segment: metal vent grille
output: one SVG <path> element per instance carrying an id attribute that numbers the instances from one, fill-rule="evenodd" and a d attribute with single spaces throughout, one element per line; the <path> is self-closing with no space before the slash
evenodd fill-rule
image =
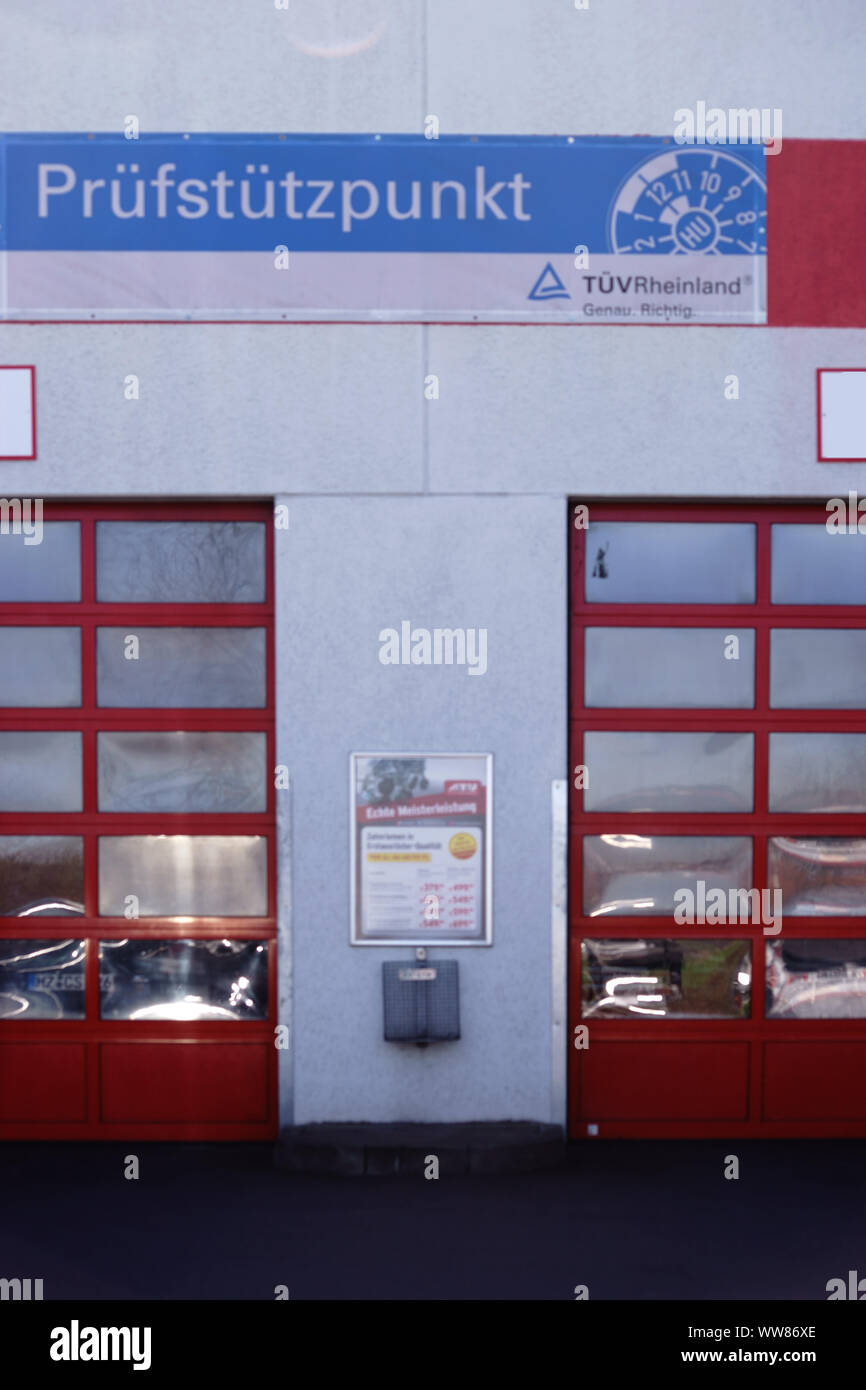
<path id="1" fill-rule="evenodd" d="M 385 1041 L 409 1041 L 419 1043 L 453 1040 L 460 1038 L 459 1015 L 458 963 L 454 960 L 442 960 L 432 964 L 417 965 L 407 961 L 383 962 L 384 1037 Z"/>

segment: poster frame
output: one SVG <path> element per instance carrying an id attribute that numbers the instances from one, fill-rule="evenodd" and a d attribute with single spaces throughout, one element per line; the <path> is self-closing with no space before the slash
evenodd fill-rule
<path id="1" fill-rule="evenodd" d="M 488 752 L 456 751 L 376 751 L 351 751 L 349 757 L 349 838 L 350 910 L 349 931 L 350 945 L 362 947 L 392 947 L 403 946 L 433 948 L 440 946 L 457 949 L 493 946 L 493 754 Z M 362 904 L 359 877 L 356 770 L 358 760 L 371 758 L 406 759 L 435 758 L 484 760 L 485 802 L 482 881 L 484 898 L 481 935 L 468 939 L 455 935 L 453 930 L 433 933 L 435 929 L 420 928 L 404 935 L 361 936 L 360 921 Z"/>

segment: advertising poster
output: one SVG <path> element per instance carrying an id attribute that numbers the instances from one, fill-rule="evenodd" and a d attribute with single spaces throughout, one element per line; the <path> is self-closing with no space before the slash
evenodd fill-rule
<path id="1" fill-rule="evenodd" d="M 352 850 L 352 944 L 491 944 L 491 857 L 492 755 L 483 754 L 353 754 L 351 760 Z"/>

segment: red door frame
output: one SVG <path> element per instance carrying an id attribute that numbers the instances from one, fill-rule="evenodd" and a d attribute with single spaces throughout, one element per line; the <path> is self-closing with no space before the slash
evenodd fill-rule
<path id="1" fill-rule="evenodd" d="M 766 888 L 767 841 L 771 835 L 866 837 L 866 815 L 769 813 L 767 803 L 768 748 L 770 731 L 833 732 L 866 732 L 866 710 L 770 710 L 769 705 L 769 632 L 776 627 L 866 628 L 866 606 L 772 605 L 770 601 L 770 526 L 780 522 L 827 522 L 824 503 L 676 504 L 672 503 L 591 504 L 589 521 L 736 522 L 756 525 L 757 563 L 756 603 L 750 605 L 612 604 L 584 602 L 585 533 L 570 522 L 570 768 L 583 764 L 583 734 L 588 730 L 743 731 L 755 734 L 753 814 L 586 813 L 573 774 L 569 779 L 569 962 L 570 1038 L 580 1023 L 581 938 L 588 936 L 639 938 L 672 936 L 705 939 L 735 936 L 752 942 L 751 1017 L 742 1020 L 590 1019 L 588 1049 L 569 1048 L 569 1132 L 571 1137 L 857 1137 L 866 1137 L 866 1095 L 852 1096 L 849 1117 L 828 1119 L 767 1119 L 764 1113 L 765 1063 L 767 1043 L 826 1043 L 828 1064 L 840 1058 L 849 1063 L 852 1053 L 844 1044 L 857 1044 L 861 1076 L 866 1073 L 866 1019 L 788 1020 L 764 1018 L 765 938 L 760 925 L 681 927 L 664 917 L 608 916 L 603 929 L 582 912 L 581 836 L 613 833 L 750 835 L 753 843 L 753 887 Z M 705 626 L 755 629 L 755 705 L 754 709 L 603 709 L 584 706 L 583 628 L 599 626 Z M 661 1041 L 680 1043 L 745 1043 L 748 1049 L 748 1093 L 745 1113 L 740 1118 L 675 1120 L 612 1118 L 591 1128 L 597 1118 L 583 1108 L 583 1075 L 593 1059 L 608 1043 L 632 1043 L 638 1048 Z M 863 917 L 783 917 L 784 937 L 866 937 L 866 911 Z M 840 1094 L 847 1078 L 827 1074 L 826 1086 Z M 701 1067 L 696 1060 L 689 1084 L 701 1087 Z"/>
<path id="2" fill-rule="evenodd" d="M 0 938 L 86 939 L 88 944 L 85 974 L 86 1016 L 85 1020 L 0 1022 L 0 1067 L 8 1044 L 78 1043 L 86 1053 L 86 1117 L 76 1121 L 6 1120 L 0 1111 L 0 1139 L 270 1139 L 278 1132 L 277 1059 L 274 1043 L 277 1003 L 275 789 L 272 775 L 267 778 L 267 810 L 260 814 L 132 814 L 99 812 L 97 798 L 96 730 L 246 730 L 266 732 L 268 769 L 275 765 L 275 708 L 273 506 L 268 503 L 44 503 L 43 521 L 80 521 L 82 583 L 80 603 L 0 604 L 0 631 L 3 626 L 73 626 L 82 629 L 82 706 L 62 709 L 0 708 L 0 730 L 81 730 L 83 760 L 83 810 L 79 813 L 0 813 L 0 834 L 79 834 L 84 840 L 84 917 L 34 919 L 26 930 L 18 917 L 0 917 Z M 142 918 L 136 921 L 98 916 L 98 839 L 100 835 L 153 833 L 254 834 L 267 837 L 268 915 L 248 918 Z M 98 940 L 132 937 L 261 939 L 268 942 L 268 1017 L 239 1023 L 104 1021 L 99 1018 Z M 98 603 L 95 590 L 95 524 L 105 521 L 258 521 L 265 524 L 265 602 L 255 604 Z M 259 709 L 102 708 L 96 702 L 96 628 L 121 624 L 131 626 L 257 627 L 266 629 L 266 706 Z M 102 1120 L 101 1048 L 106 1044 L 159 1045 L 170 1042 L 211 1046 L 229 1044 L 239 1064 L 256 1071 L 255 1054 L 236 1054 L 237 1047 L 253 1047 L 266 1071 L 264 1109 L 257 1119 L 198 1122 L 139 1120 L 114 1124 Z M 14 1053 L 16 1067 L 26 1056 L 19 1046 Z M 33 1087 L 39 1087 L 38 1066 L 34 1065 Z"/>

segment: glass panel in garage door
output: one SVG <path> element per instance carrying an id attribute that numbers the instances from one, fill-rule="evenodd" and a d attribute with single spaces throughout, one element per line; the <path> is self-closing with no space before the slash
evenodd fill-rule
<path id="1" fill-rule="evenodd" d="M 85 1016 L 85 959 L 86 941 L 81 939 L 68 940 L 0 938 L 0 1020 L 22 1022 L 69 1020 L 82 1020 Z"/>
<path id="2" fill-rule="evenodd" d="M 653 1019 L 676 1018 L 740 1018 L 749 1015 L 751 976 L 750 943 L 746 940 L 630 939 L 586 938 L 582 944 L 583 971 L 582 1016 L 588 1018 L 596 1017 Z"/>
<path id="3" fill-rule="evenodd" d="M 584 810 L 595 811 L 660 812 L 747 812 L 752 810 L 753 788 L 753 734 L 732 732 L 587 731 L 584 743 L 584 758 L 589 774 L 584 796 Z"/>
<path id="4" fill-rule="evenodd" d="M 766 949 L 766 1016 L 775 1019 L 866 1019 L 866 939 L 838 939 L 822 937 L 818 939 L 798 939 L 768 942 Z"/>
<path id="5" fill-rule="evenodd" d="M 587 531 L 586 603 L 754 604 L 755 598 L 755 526 L 704 522 L 692 525 L 662 522 L 607 522 L 591 522 Z"/>
<path id="6" fill-rule="evenodd" d="M 585 632 L 585 703 L 587 707 L 613 708 L 748 708 L 753 706 L 755 633 L 752 629 L 627 627 L 586 628 Z"/>
<path id="7" fill-rule="evenodd" d="M 100 1010 L 102 1018 L 159 1021 L 248 1022 L 267 1019 L 267 942 L 224 940 L 154 939 L 99 942 L 100 979 Z"/>
<path id="8" fill-rule="evenodd" d="M 642 914 L 669 917 L 676 908 L 675 895 L 678 890 L 702 880 L 707 890 L 720 889 L 725 893 L 752 881 L 752 844 L 749 837 L 644 835 L 622 833 L 583 837 L 583 911 L 589 917 Z"/>

